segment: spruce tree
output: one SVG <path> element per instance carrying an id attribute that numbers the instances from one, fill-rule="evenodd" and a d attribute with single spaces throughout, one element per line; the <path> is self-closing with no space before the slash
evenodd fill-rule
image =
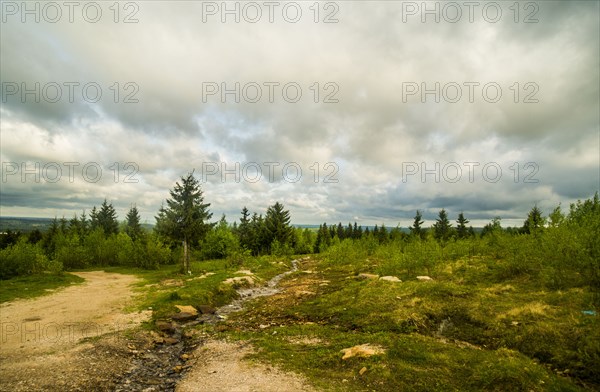
<path id="1" fill-rule="evenodd" d="M 108 203 L 106 199 L 105 199 L 102 204 L 100 209 L 97 214 L 98 227 L 102 228 L 103 231 L 106 237 L 110 236 L 112 234 L 117 234 L 119 225 L 117 219 L 117 215 L 112 203 Z"/>
<path id="2" fill-rule="evenodd" d="M 526 234 L 529 234 L 543 227 L 545 223 L 545 219 L 543 217 L 540 209 L 535 205 L 528 214 L 527 219 L 525 220 L 521 231 Z"/>
<path id="3" fill-rule="evenodd" d="M 445 209 L 442 209 L 439 213 L 438 217 L 435 222 L 433 226 L 433 234 L 435 239 L 442 241 L 446 241 L 450 238 L 451 234 L 451 225 L 447 216 Z"/>
<path id="4" fill-rule="evenodd" d="M 171 198 L 166 200 L 167 208 L 162 207 L 156 217 L 157 225 L 157 229 L 163 234 L 177 241 L 181 241 L 183 248 L 182 273 L 191 274 L 189 255 L 189 246 L 204 238 L 210 229 L 211 225 L 208 221 L 212 216 L 208 209 L 211 203 L 204 203 L 204 196 L 198 181 L 191 172 L 185 177 L 181 177 L 181 185 L 178 181 L 170 192 Z"/>
<path id="5" fill-rule="evenodd" d="M 237 232 L 239 240 L 241 247 L 248 250 L 252 249 L 251 235 L 250 230 L 250 222 L 251 222 L 249 218 L 250 214 L 247 208 L 244 206 L 241 212 L 240 224 L 237 228 Z"/>
<path id="6" fill-rule="evenodd" d="M 143 231 L 140 223 L 140 219 L 139 212 L 135 205 L 131 207 L 126 216 L 126 224 L 125 231 L 133 241 L 136 241 L 142 237 Z"/>
<path id="7" fill-rule="evenodd" d="M 268 238 L 268 244 L 269 248 L 274 241 L 278 241 L 281 246 L 288 245 L 290 244 L 292 235 L 292 228 L 290 225 L 290 215 L 289 211 L 285 210 L 283 205 L 277 201 L 275 204 L 267 209 L 265 220 L 265 225 Z"/>
<path id="8" fill-rule="evenodd" d="M 421 211 L 417 210 L 415 215 L 413 224 L 409 229 L 411 233 L 411 236 L 418 239 L 422 239 L 425 233 L 421 226 L 424 222 L 422 219 Z"/>
<path id="9" fill-rule="evenodd" d="M 469 219 L 468 221 L 464 216 L 463 212 L 462 212 L 458 215 L 456 232 L 458 238 L 461 239 L 467 238 L 469 235 L 469 231 L 466 225 L 467 224 L 469 223 Z"/>

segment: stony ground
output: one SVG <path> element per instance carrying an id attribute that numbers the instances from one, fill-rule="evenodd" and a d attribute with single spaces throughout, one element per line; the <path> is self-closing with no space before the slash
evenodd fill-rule
<path id="1" fill-rule="evenodd" d="M 83 284 L 69 287 L 47 296 L 26 300 L 18 300 L 2 304 L 0 308 L 1 336 L 0 355 L 1 391 L 61 390 L 112 390 L 114 375 L 124 372 L 130 367 L 131 351 L 123 331 L 138 325 L 150 316 L 149 312 L 128 313 L 123 310 L 133 301 L 132 283 L 137 282 L 134 276 L 97 271 L 75 273 L 86 280 Z"/>
<path id="2" fill-rule="evenodd" d="M 299 376 L 291 373 L 287 373 L 271 366 L 249 362 L 245 357 L 254 350 L 252 346 L 239 342 L 230 342 L 210 340 L 195 352 L 196 363 L 176 388 L 176 392 L 195 392 L 200 390 L 218 392 L 284 392 L 315 391 Z"/>
<path id="3" fill-rule="evenodd" d="M 192 330 L 183 328 L 201 322 L 218 323 L 230 313 L 241 309 L 248 299 L 277 293 L 276 284 L 290 271 L 275 278 L 262 287 L 240 289 L 241 299 L 220 309 L 209 309 L 207 314 L 187 320 L 176 320 L 158 325 L 159 333 L 136 328 L 141 322 L 149 319 L 151 311 L 129 313 L 124 310 L 135 299 L 131 285 L 136 282 L 136 278 L 129 275 L 100 272 L 82 272 L 76 274 L 86 280 L 84 284 L 69 287 L 47 296 L 29 300 L 19 300 L 2 304 L 0 310 L 2 329 L 0 352 L 0 391 L 64 390 L 75 391 L 198 391 L 314 391 L 300 376 L 284 372 L 273 367 L 251 362 L 245 358 L 253 350 L 248 344 L 214 340 L 207 336 L 200 336 Z"/>

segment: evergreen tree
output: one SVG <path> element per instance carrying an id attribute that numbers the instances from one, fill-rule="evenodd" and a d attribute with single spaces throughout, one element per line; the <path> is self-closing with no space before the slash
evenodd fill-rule
<path id="1" fill-rule="evenodd" d="M 67 219 L 63 216 L 59 221 L 59 231 L 62 233 L 67 233 L 68 229 L 68 223 Z"/>
<path id="2" fill-rule="evenodd" d="M 344 233 L 344 238 L 353 238 L 353 228 L 351 223 L 348 223 L 348 226 L 345 228 Z"/>
<path id="3" fill-rule="evenodd" d="M 95 229 L 99 228 L 98 213 L 97 208 L 94 206 L 91 211 L 90 214 L 90 231 L 94 231 Z"/>
<path id="4" fill-rule="evenodd" d="M 462 212 L 458 215 L 456 232 L 458 238 L 461 239 L 467 238 L 469 235 L 469 231 L 466 225 L 467 224 L 469 223 L 469 219 L 468 221 L 464 216 L 463 212 Z"/>
<path id="5" fill-rule="evenodd" d="M 528 216 L 523 225 L 521 231 L 526 234 L 529 234 L 543 227 L 545 223 L 545 219 L 544 219 L 540 210 L 535 204 L 534 206 L 528 214 Z"/>
<path id="6" fill-rule="evenodd" d="M 90 227 L 90 223 L 87 218 L 86 214 L 84 209 L 80 217 L 79 224 L 80 233 L 79 231 L 79 235 L 82 240 L 88 233 L 89 235 Z"/>
<path id="7" fill-rule="evenodd" d="M 134 242 L 141 238 L 143 234 L 143 230 L 140 223 L 140 219 L 139 212 L 135 205 L 131 207 L 126 216 L 126 224 L 125 231 Z"/>
<path id="8" fill-rule="evenodd" d="M 437 240 L 446 241 L 450 238 L 451 234 L 451 225 L 446 212 L 443 208 L 439 213 L 438 217 L 435 222 L 433 226 L 433 235 Z"/>
<path id="9" fill-rule="evenodd" d="M 337 227 L 337 231 L 336 234 L 339 239 L 342 240 L 345 238 L 344 234 L 344 230 L 342 225 L 341 222 L 339 222 Z"/>
<path id="10" fill-rule="evenodd" d="M 386 227 L 384 223 L 382 223 L 382 225 L 377 236 L 376 236 L 380 244 L 382 244 L 387 243 L 387 242 L 389 238 L 389 234 Z"/>
<path id="11" fill-rule="evenodd" d="M 277 201 L 275 204 L 267 209 L 265 220 L 265 225 L 267 236 L 267 241 L 269 248 L 273 241 L 278 241 L 279 245 L 283 246 L 290 244 L 292 233 L 292 228 L 290 225 L 290 215 L 289 211 L 285 210 L 283 205 Z"/>
<path id="12" fill-rule="evenodd" d="M 60 233 L 58 221 L 55 215 L 51 223 L 50 227 L 48 229 L 45 233 L 42 242 L 42 246 L 46 254 L 49 258 L 53 258 L 54 254 L 56 250 L 56 236 Z"/>
<path id="13" fill-rule="evenodd" d="M 117 219 L 117 215 L 112 203 L 108 203 L 106 199 L 105 199 L 102 204 L 100 209 L 97 214 L 97 219 L 98 225 L 103 231 L 106 237 L 110 236 L 112 234 L 117 234 L 119 225 Z"/>
<path id="14" fill-rule="evenodd" d="M 353 226 L 352 233 L 352 238 L 355 239 L 360 239 L 360 238 L 362 235 L 362 229 L 359 233 L 359 229 L 356 221 L 355 221 Z"/>
<path id="15" fill-rule="evenodd" d="M 363 235 L 363 231 L 362 226 L 358 226 L 358 228 L 356 232 L 356 237 L 357 239 L 361 239 Z"/>
<path id="16" fill-rule="evenodd" d="M 240 244 L 244 248 L 250 250 L 252 249 L 252 245 L 250 227 L 250 222 L 251 222 L 249 218 L 250 214 L 247 208 L 244 206 L 241 212 L 242 216 L 240 219 L 240 223 L 237 228 L 237 232 Z"/>
<path id="17" fill-rule="evenodd" d="M 422 219 L 421 211 L 417 210 L 415 215 L 413 224 L 409 229 L 411 233 L 411 236 L 415 238 L 421 239 L 423 238 L 425 233 L 421 226 L 424 222 Z"/>
<path id="18" fill-rule="evenodd" d="M 320 225 L 317 235 L 317 238 L 315 244 L 315 249 L 317 253 L 319 253 L 325 250 L 331 243 L 331 238 L 329 229 L 327 227 L 326 223 L 323 223 L 323 225 Z"/>
<path id="19" fill-rule="evenodd" d="M 170 192 L 171 198 L 166 200 L 167 208 L 161 207 L 159 214 L 155 217 L 157 222 L 157 228 L 160 233 L 177 241 L 182 241 L 183 251 L 182 272 L 191 274 L 189 255 L 189 250 L 190 244 L 196 243 L 205 237 L 211 226 L 207 221 L 213 216 L 208 209 L 211 203 L 204 203 L 203 193 L 197 179 L 195 179 L 192 172 L 185 177 L 181 177 L 181 185 L 178 181 Z"/>

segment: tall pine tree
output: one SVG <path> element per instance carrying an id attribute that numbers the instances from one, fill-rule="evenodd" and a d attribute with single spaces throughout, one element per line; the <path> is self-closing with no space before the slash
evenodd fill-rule
<path id="1" fill-rule="evenodd" d="M 265 218 L 265 225 L 268 237 L 267 243 L 269 247 L 274 241 L 278 241 L 281 246 L 283 246 L 290 243 L 292 234 L 292 228 L 290 225 L 290 215 L 289 211 L 285 210 L 283 205 L 277 201 L 274 205 L 268 208 Z"/>
<path id="2" fill-rule="evenodd" d="M 170 192 L 171 198 L 166 200 L 167 208 L 161 207 L 156 218 L 159 233 L 182 243 L 183 249 L 182 272 L 190 275 L 191 271 L 189 257 L 189 250 L 190 244 L 195 243 L 204 238 L 211 226 L 208 221 L 212 216 L 208 209 L 211 203 L 204 203 L 203 193 L 198 181 L 191 172 L 185 177 L 181 177 L 181 185 L 178 181 Z"/>
<path id="3" fill-rule="evenodd" d="M 423 238 L 424 234 L 425 234 L 424 231 L 421 226 L 424 222 L 422 219 L 422 215 L 420 211 L 418 210 L 417 209 L 413 224 L 409 229 L 412 237 L 419 239 Z"/>
<path id="4" fill-rule="evenodd" d="M 102 204 L 100 209 L 97 214 L 97 221 L 98 227 L 102 228 L 103 231 L 106 237 L 110 236 L 112 234 L 117 234 L 119 225 L 117 219 L 117 215 L 112 203 L 108 203 L 106 199 L 105 199 Z"/>
<path id="5" fill-rule="evenodd" d="M 439 213 L 438 217 L 435 222 L 433 226 L 433 234 L 435 239 L 442 241 L 447 241 L 450 237 L 452 228 L 445 209 L 442 209 Z"/>
<path id="6" fill-rule="evenodd" d="M 458 216 L 456 232 L 459 239 L 463 239 L 468 237 L 469 235 L 469 230 L 466 225 L 470 221 L 466 219 L 463 212 L 460 212 Z"/>
<path id="7" fill-rule="evenodd" d="M 130 208 L 127 214 L 126 218 L 126 222 L 125 231 L 134 242 L 141 238 L 143 234 L 143 230 L 140 223 L 140 218 L 139 211 L 135 205 Z"/>

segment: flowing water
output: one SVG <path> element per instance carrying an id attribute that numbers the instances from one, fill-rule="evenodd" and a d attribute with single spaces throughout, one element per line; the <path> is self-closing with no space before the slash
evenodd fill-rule
<path id="1" fill-rule="evenodd" d="M 177 367 L 185 366 L 185 362 L 181 358 L 182 354 L 189 354 L 197 348 L 198 342 L 191 339 L 186 339 L 182 334 L 182 328 L 202 323 L 215 324 L 225 319 L 232 313 L 242 310 L 245 302 L 256 298 L 273 295 L 279 292 L 278 284 L 285 277 L 298 270 L 298 263 L 308 258 L 292 260 L 292 268 L 270 279 L 265 286 L 250 288 L 241 288 L 237 290 L 239 298 L 227 305 L 218 308 L 214 314 L 205 314 L 196 320 L 186 323 L 177 325 L 176 332 L 171 336 L 177 339 L 177 344 L 150 346 L 136 354 L 131 360 L 132 364 L 131 369 L 118 380 L 114 392 L 129 392 L 174 391 L 176 386 L 182 375 L 179 371 L 175 371 Z"/>

